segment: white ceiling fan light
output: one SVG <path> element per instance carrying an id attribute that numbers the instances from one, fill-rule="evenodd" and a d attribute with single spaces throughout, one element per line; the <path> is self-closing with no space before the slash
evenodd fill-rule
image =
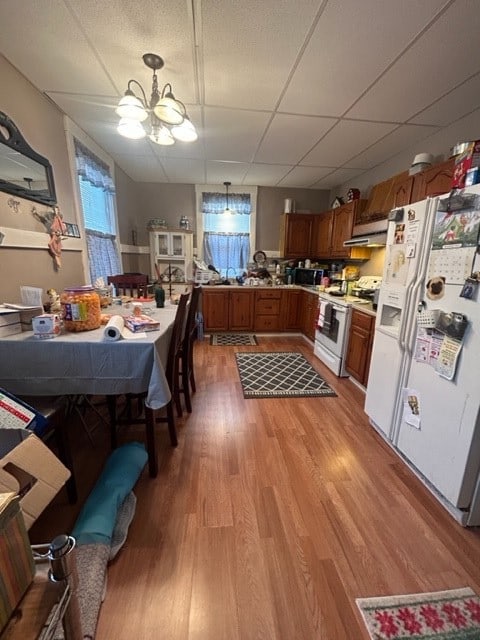
<path id="1" fill-rule="evenodd" d="M 174 144 L 175 140 L 167 127 L 155 123 L 152 127 L 152 131 L 149 136 L 149 139 L 156 144 L 164 146 L 169 146 Z"/>
<path id="2" fill-rule="evenodd" d="M 116 110 L 117 115 L 121 118 L 128 118 L 134 120 L 143 121 L 148 117 L 148 113 L 140 99 L 135 96 L 129 89 L 127 91 L 120 101 Z"/>

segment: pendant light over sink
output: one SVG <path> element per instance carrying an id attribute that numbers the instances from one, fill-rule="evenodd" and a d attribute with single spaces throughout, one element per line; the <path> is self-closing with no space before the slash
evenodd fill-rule
<path id="1" fill-rule="evenodd" d="M 142 139 L 148 134 L 151 141 L 160 145 L 173 145 L 175 141 L 190 142 L 197 140 L 198 136 L 194 126 L 187 114 L 185 105 L 175 97 L 170 83 L 165 84 L 160 93 L 158 86 L 157 71 L 164 66 L 164 61 L 159 55 L 148 53 L 143 55 L 143 63 L 153 71 L 151 94 L 150 101 L 148 101 L 144 90 L 138 81 L 130 78 L 125 94 L 119 103 L 116 112 L 120 119 L 117 130 L 122 136 L 132 139 Z M 146 131 L 142 123 L 149 118 L 149 131 Z M 131 85 L 135 85 L 140 92 L 140 98 L 134 92 Z"/>
<path id="2" fill-rule="evenodd" d="M 231 185 L 231 182 L 227 181 L 223 183 L 226 189 L 226 206 L 224 212 L 224 214 L 231 215 L 235 215 L 235 210 L 229 208 L 229 192 L 228 190 Z"/>

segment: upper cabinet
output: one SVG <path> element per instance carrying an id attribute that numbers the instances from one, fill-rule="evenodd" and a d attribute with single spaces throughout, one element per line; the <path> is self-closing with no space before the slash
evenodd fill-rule
<path id="1" fill-rule="evenodd" d="M 281 218 L 280 239 L 280 255 L 289 258 L 304 258 L 310 255 L 310 246 L 314 216 L 311 214 L 282 214 Z"/>
<path id="2" fill-rule="evenodd" d="M 451 190 L 454 166 L 454 159 L 449 159 L 417 174 L 411 175 L 406 171 L 396 175 L 372 187 L 365 209 L 358 216 L 356 224 L 367 223 L 386 218 L 390 210 L 431 197 L 447 193 Z"/>
<path id="3" fill-rule="evenodd" d="M 424 199 L 429 196 L 433 197 L 447 193 L 451 190 L 455 162 L 453 158 L 436 165 L 420 173 L 415 176 L 411 202 L 416 202 Z"/>
<path id="4" fill-rule="evenodd" d="M 314 222 L 312 235 L 311 256 L 318 258 L 351 258 L 352 249 L 343 246 L 344 241 L 351 238 L 353 225 L 358 213 L 362 211 L 366 201 L 364 200 L 355 200 L 344 205 L 326 212 L 314 216 Z"/>

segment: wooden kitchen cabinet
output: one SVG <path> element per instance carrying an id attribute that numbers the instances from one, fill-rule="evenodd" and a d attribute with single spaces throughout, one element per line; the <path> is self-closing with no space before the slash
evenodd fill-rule
<path id="1" fill-rule="evenodd" d="M 204 286 L 202 294 L 202 310 L 204 322 L 204 331 L 227 331 L 229 327 L 229 292 L 224 289 L 210 289 Z"/>
<path id="2" fill-rule="evenodd" d="M 202 304 L 205 331 L 249 331 L 253 330 L 254 308 L 254 291 L 235 287 L 232 291 L 225 288 L 217 289 L 204 287 L 202 295 L 203 299 Z"/>
<path id="3" fill-rule="evenodd" d="M 281 304 L 282 308 L 282 320 L 281 325 L 284 331 L 301 331 L 303 327 L 303 295 L 305 292 L 299 289 L 282 290 L 282 300 Z"/>
<path id="4" fill-rule="evenodd" d="M 366 200 L 355 200 L 341 206 L 326 212 L 314 216 L 314 221 L 312 235 L 312 248 L 311 255 L 316 258 L 342 258 L 346 259 L 351 257 L 352 249 L 348 247 L 343 246 L 344 241 L 350 239 L 352 235 L 353 224 L 359 212 L 365 206 Z"/>
<path id="5" fill-rule="evenodd" d="M 354 309 L 352 313 L 346 362 L 346 369 L 348 373 L 364 386 L 367 387 L 370 358 L 373 340 L 375 321 L 375 317 L 364 313 Z"/>
<path id="6" fill-rule="evenodd" d="M 331 247 L 333 227 L 333 221 L 334 211 L 330 210 L 314 216 L 312 231 L 311 250 L 311 255 L 318 258 L 330 256 L 331 252 Z"/>
<path id="7" fill-rule="evenodd" d="M 282 291 L 278 289 L 262 289 L 255 292 L 255 310 L 254 327 L 255 331 L 267 331 L 278 332 L 281 328 L 281 303 Z"/>
<path id="8" fill-rule="evenodd" d="M 317 318 L 318 308 L 318 294 L 315 292 L 311 292 L 303 291 L 303 317 L 302 332 L 313 342 L 315 339 L 315 323 Z"/>
<path id="9" fill-rule="evenodd" d="M 281 218 L 280 235 L 280 255 L 287 258 L 304 258 L 310 256 L 310 246 L 314 216 L 311 214 L 282 214 Z"/>
<path id="10" fill-rule="evenodd" d="M 452 187 L 453 174 L 454 170 L 454 160 L 453 158 L 433 166 L 414 176 L 414 181 L 411 202 L 415 202 L 420 201 L 430 196 L 432 197 L 444 194 L 450 192 Z"/>
<path id="11" fill-rule="evenodd" d="M 398 208 L 406 205 L 411 202 L 414 180 L 414 176 L 410 176 L 407 171 L 406 171 L 396 177 L 393 188 L 393 199 L 392 208 Z"/>
<path id="12" fill-rule="evenodd" d="M 249 331 L 253 330 L 254 324 L 254 297 L 255 291 L 241 288 L 237 288 L 228 292 L 229 298 L 229 307 L 228 316 L 229 320 L 228 329 L 236 331 Z"/>

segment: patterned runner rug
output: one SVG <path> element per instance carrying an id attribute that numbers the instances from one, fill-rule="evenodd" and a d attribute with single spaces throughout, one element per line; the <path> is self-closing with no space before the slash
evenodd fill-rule
<path id="1" fill-rule="evenodd" d="M 212 334 L 210 337 L 210 344 L 220 346 L 245 346 L 250 345 L 254 346 L 258 344 L 256 336 L 251 334 L 235 334 L 220 333 L 216 334 Z"/>
<path id="2" fill-rule="evenodd" d="M 460 640 L 478 640 L 480 636 L 480 598 L 469 588 L 421 594 L 359 599 L 356 600 L 372 640 Z"/>
<path id="3" fill-rule="evenodd" d="M 267 352 L 261 353 L 241 352 L 235 354 L 241 382 L 245 398 L 298 397 L 336 396 L 336 394 L 306 360 L 302 354 L 294 352 Z"/>

